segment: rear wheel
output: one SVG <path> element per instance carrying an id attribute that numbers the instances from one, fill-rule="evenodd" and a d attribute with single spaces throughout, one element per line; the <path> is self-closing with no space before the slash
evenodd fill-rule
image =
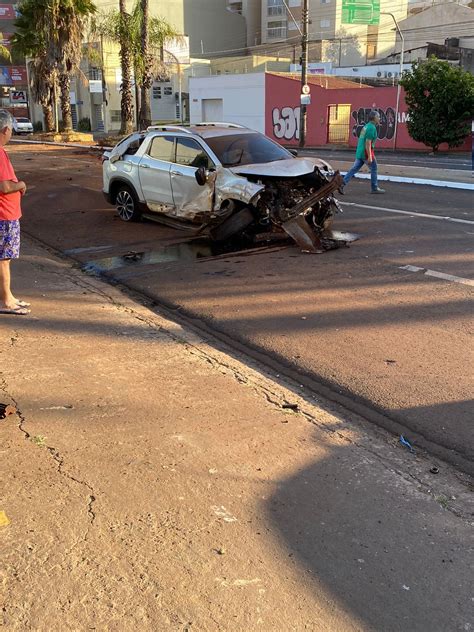
<path id="1" fill-rule="evenodd" d="M 136 195 L 128 185 L 120 185 L 115 196 L 115 205 L 118 215 L 123 221 L 130 222 L 136 222 L 141 220 L 141 212 L 139 208 L 138 200 Z"/>

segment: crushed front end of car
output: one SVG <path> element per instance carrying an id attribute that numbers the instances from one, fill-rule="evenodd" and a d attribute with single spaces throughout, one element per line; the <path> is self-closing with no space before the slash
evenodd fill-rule
<path id="1" fill-rule="evenodd" d="M 220 217 L 221 222 L 217 228 L 211 229 L 211 237 L 219 239 L 242 233 L 250 237 L 254 242 L 271 241 L 290 236 L 304 252 L 319 253 L 339 247 L 357 238 L 357 236 L 332 231 L 333 216 L 342 210 L 333 194 L 343 186 L 343 179 L 339 172 L 333 172 L 328 164 L 315 159 L 292 159 L 263 164 L 246 165 L 231 170 L 233 176 L 216 179 L 217 196 L 225 197 L 240 200 L 240 205 L 232 210 L 227 218 Z M 252 197 L 247 199 L 242 198 L 243 182 L 248 182 Z"/>

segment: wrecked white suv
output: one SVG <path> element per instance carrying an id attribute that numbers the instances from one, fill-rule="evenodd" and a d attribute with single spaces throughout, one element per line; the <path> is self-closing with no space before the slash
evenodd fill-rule
<path id="1" fill-rule="evenodd" d="M 336 247 L 346 240 L 338 238 L 330 229 L 334 213 L 340 209 L 333 193 L 342 186 L 342 177 L 325 162 L 316 158 L 298 157 L 264 135 L 238 125 L 222 123 L 202 123 L 190 127 L 162 126 L 131 134 L 103 156 L 103 191 L 108 202 L 114 205 L 123 221 L 136 221 L 144 216 L 171 226 L 190 229 L 197 235 L 205 235 L 217 242 L 243 235 L 256 242 L 289 235 L 304 251 L 317 252 Z"/>

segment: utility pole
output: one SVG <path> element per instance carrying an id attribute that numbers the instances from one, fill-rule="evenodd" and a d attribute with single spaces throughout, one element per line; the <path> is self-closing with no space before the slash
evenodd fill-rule
<path id="1" fill-rule="evenodd" d="M 306 94 L 307 75 L 308 57 L 308 47 L 309 13 L 309 0 L 303 0 L 302 19 L 302 24 L 301 59 L 301 95 Z M 304 148 L 306 139 L 307 121 L 307 107 L 305 103 L 301 103 L 300 110 L 300 123 L 299 146 L 300 148 Z"/>

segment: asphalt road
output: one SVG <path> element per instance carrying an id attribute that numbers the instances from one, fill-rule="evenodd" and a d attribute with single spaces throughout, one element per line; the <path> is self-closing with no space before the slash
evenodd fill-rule
<path id="1" fill-rule="evenodd" d="M 370 196 L 368 182 L 352 182 L 343 199 L 345 214 L 337 219 L 337 228 L 360 233 L 361 239 L 350 247 L 318 256 L 301 254 L 296 247 L 275 248 L 255 253 L 196 258 L 196 252 L 206 256 L 205 246 L 188 247 L 183 234 L 148 222 L 132 225 L 122 223 L 102 199 L 100 161 L 83 150 L 35 149 L 12 147 L 12 159 L 19 176 L 31 185 L 24 202 L 23 230 L 60 252 L 188 316 L 212 331 L 242 344 L 249 351 L 262 353 L 276 368 L 298 377 L 303 387 L 330 398 L 397 433 L 404 432 L 416 443 L 472 472 L 474 451 L 472 427 L 472 356 L 469 339 L 473 271 L 472 242 L 474 227 L 472 192 L 386 183 L 386 196 Z M 419 267 L 421 271 L 408 271 L 404 266 Z M 122 257 L 131 250 L 139 255 Z"/>

